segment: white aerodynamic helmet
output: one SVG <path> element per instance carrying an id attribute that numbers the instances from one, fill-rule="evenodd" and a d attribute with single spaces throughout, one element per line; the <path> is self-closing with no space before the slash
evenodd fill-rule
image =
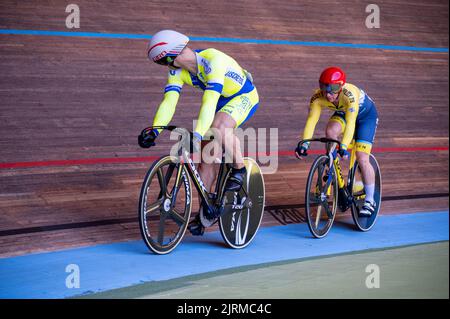
<path id="1" fill-rule="evenodd" d="M 157 63 L 163 65 L 168 65 L 172 63 L 185 47 L 189 41 L 188 37 L 178 32 L 171 30 L 162 30 L 153 35 L 149 43 L 147 48 L 147 52 L 148 58 Z"/>

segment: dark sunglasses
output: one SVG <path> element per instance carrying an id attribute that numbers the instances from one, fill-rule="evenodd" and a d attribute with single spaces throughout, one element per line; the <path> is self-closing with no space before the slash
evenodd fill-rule
<path id="1" fill-rule="evenodd" d="M 320 83 L 319 82 L 321 91 L 324 91 L 328 93 L 339 93 L 339 92 L 343 86 L 339 84 L 330 84 Z"/>
<path id="2" fill-rule="evenodd" d="M 170 66 L 174 67 L 174 65 L 173 64 L 176 58 L 176 56 L 170 56 L 166 55 L 166 56 L 154 62 L 161 65 Z"/>

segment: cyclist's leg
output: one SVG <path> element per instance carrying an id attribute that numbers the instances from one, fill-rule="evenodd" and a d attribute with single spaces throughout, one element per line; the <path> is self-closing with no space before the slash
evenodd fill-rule
<path id="1" fill-rule="evenodd" d="M 217 154 L 207 154 L 206 149 L 213 143 L 217 143 L 214 139 L 213 141 L 202 141 L 202 151 L 201 162 L 198 169 L 199 173 L 204 185 L 208 192 L 212 192 L 213 190 L 214 181 L 217 175 L 217 165 L 214 161 L 213 157 Z M 202 205 L 202 198 L 199 193 L 198 199 L 199 207 L 199 211 L 192 222 L 189 224 L 188 228 L 192 235 L 197 235 L 195 236 L 203 235 L 205 228 L 204 224 L 201 221 L 201 210 L 205 208 Z"/>
<path id="2" fill-rule="evenodd" d="M 365 195 L 365 202 L 361 210 L 360 209 L 360 214 L 370 216 L 375 210 L 374 191 L 375 193 L 375 173 L 373 168 L 370 162 L 370 151 L 368 152 L 366 151 L 371 149 L 371 145 L 364 143 L 362 143 L 359 139 L 356 143 L 357 152 L 356 150 L 356 157 L 360 168 L 364 186 Z M 364 147 L 364 151 L 359 151 L 363 145 Z"/>
<path id="3" fill-rule="evenodd" d="M 212 127 L 215 133 L 217 141 L 219 141 L 224 149 L 227 155 L 229 155 L 232 161 L 235 168 L 240 168 L 244 167 L 243 160 L 240 148 L 240 142 L 236 135 L 234 134 L 234 130 L 236 126 L 236 120 L 230 115 L 224 112 L 219 111 L 216 115 L 213 122 Z"/>
<path id="4" fill-rule="evenodd" d="M 239 127 L 252 117 L 259 105 L 259 97 L 256 88 L 253 88 L 250 92 L 239 95 L 230 100 L 222 107 L 218 111 L 217 115 L 222 119 L 217 125 L 222 138 L 222 144 L 225 150 L 227 160 L 232 160 L 234 167 L 228 180 L 226 186 L 226 190 L 239 191 L 242 184 L 246 172 L 240 147 L 240 142 L 233 129 Z M 235 123 L 233 127 L 231 127 L 231 123 Z"/>
<path id="5" fill-rule="evenodd" d="M 201 162 L 199 166 L 199 173 L 206 188 L 209 192 L 213 192 L 213 186 L 217 173 L 217 168 L 218 164 L 214 162 L 216 156 L 220 157 L 222 155 L 216 154 L 208 154 L 207 150 L 212 144 L 210 143 L 216 143 L 216 139 L 212 141 L 202 141 L 202 151 Z"/>
<path id="6" fill-rule="evenodd" d="M 372 166 L 370 163 L 370 152 L 368 153 L 364 151 L 358 151 L 358 149 L 362 146 L 360 145 L 364 143 L 358 142 L 357 141 L 357 146 L 356 158 L 361 169 L 362 179 L 366 189 L 368 185 L 374 185 L 375 181 L 375 174 Z M 366 199 L 373 199 L 373 192 L 371 197 L 366 191 L 367 198 L 366 196 Z"/>
<path id="7" fill-rule="evenodd" d="M 234 129 L 239 127 L 252 117 L 259 105 L 259 97 L 256 88 L 254 87 L 250 92 L 241 94 L 232 98 L 220 98 L 216 110 L 216 114 L 211 127 L 214 138 L 213 143 L 220 143 L 228 156 L 225 158 L 233 162 L 233 167 L 237 169 L 245 169 L 244 163 L 241 151 L 239 138 L 234 133 Z M 202 153 L 202 162 L 200 166 L 199 171 L 206 188 L 211 191 L 216 177 L 216 169 L 218 167 L 209 161 L 207 164 L 204 160 L 207 154 Z"/>
<path id="8" fill-rule="evenodd" d="M 338 111 L 333 114 L 328 123 L 326 129 L 326 137 L 329 138 L 337 140 L 345 129 L 346 124 L 345 117 L 345 113 L 343 112 Z"/>
<path id="9" fill-rule="evenodd" d="M 370 160 L 370 154 L 375 136 L 378 119 L 376 113 L 364 117 L 364 118 L 358 121 L 355 135 L 356 145 L 356 157 L 360 167 L 366 195 L 365 201 L 366 201 L 360 213 L 370 215 L 374 210 L 375 172 Z"/>
<path id="10" fill-rule="evenodd" d="M 341 136 L 345 129 L 346 125 L 345 116 L 345 112 L 339 111 L 335 111 L 337 112 L 334 112 L 329 121 L 326 128 L 326 137 L 329 138 L 336 140 L 340 140 Z M 339 196 L 338 194 L 339 201 L 344 200 L 347 196 L 344 188 L 339 188 L 338 190 Z"/>
<path id="11" fill-rule="evenodd" d="M 237 169 L 244 167 L 240 146 L 239 139 L 233 134 L 233 130 L 236 126 L 236 121 L 228 113 L 218 112 L 215 116 L 211 128 L 214 135 L 214 140 L 210 143 L 220 143 L 220 148 L 224 147 L 227 153 L 232 155 L 233 163 L 237 163 Z M 211 157 L 210 159 L 210 154 L 206 154 L 205 148 L 202 148 L 202 162 L 199 169 L 199 173 L 206 188 L 210 193 L 213 189 L 214 182 L 217 176 L 217 163 L 216 165 Z M 209 212 L 203 211 L 203 216 L 195 219 L 189 229 L 194 235 L 203 233 L 204 226 L 207 227 L 213 223 L 217 217 L 215 214 L 210 215 Z M 234 149 L 226 149 L 234 146 Z M 201 205 L 201 199 L 199 196 L 199 202 Z M 204 209 L 204 207 L 200 207 L 200 209 Z M 203 217 L 206 217 L 206 221 Z M 202 223 L 200 220 L 202 218 Z"/>
<path id="12" fill-rule="evenodd" d="M 232 131 L 235 128 L 236 124 L 235 120 L 229 115 L 225 113 L 217 113 L 211 126 L 211 130 L 214 134 L 214 140 L 210 143 L 220 143 L 221 149 L 225 145 L 236 145 L 239 151 L 232 151 L 228 150 L 226 151 L 233 155 L 233 162 L 236 161 L 237 163 L 241 162 L 243 167 L 243 161 L 240 149 L 239 141 Z M 214 182 L 217 177 L 217 173 L 216 169 L 217 165 L 213 161 L 213 157 L 211 159 L 203 147 L 202 149 L 202 162 L 199 169 L 199 173 L 206 188 L 209 192 L 213 191 Z M 216 216 L 216 212 L 205 211 L 205 207 L 200 207 L 201 210 L 196 218 L 191 224 L 189 229 L 193 235 L 203 234 L 204 226 L 208 227 L 214 223 L 218 216 Z M 199 196 L 199 203 L 201 203 L 201 199 Z"/>

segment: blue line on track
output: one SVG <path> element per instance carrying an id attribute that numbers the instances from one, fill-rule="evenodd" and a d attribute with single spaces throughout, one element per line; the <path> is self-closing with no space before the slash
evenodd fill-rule
<path id="1" fill-rule="evenodd" d="M 448 48 L 440 47 L 424 47 L 404 46 L 373 44 L 357 44 L 349 43 L 327 42 L 290 41 L 286 40 L 258 39 L 226 38 L 210 37 L 190 37 L 191 41 L 211 42 L 232 43 L 262 44 L 275 45 L 309 46 L 318 47 L 358 48 L 359 49 L 376 49 L 389 50 L 410 51 L 433 52 L 439 52 L 448 53 Z M 152 35 L 140 34 L 105 33 L 93 32 L 59 31 L 39 30 L 26 30 L 4 29 L 0 29 L 0 34 L 19 35 L 53 36 L 84 37 L 129 39 L 150 39 Z"/>
<path id="2" fill-rule="evenodd" d="M 336 223 L 326 238 L 320 239 L 312 239 L 306 224 L 295 224 L 262 228 L 249 246 L 241 250 L 235 250 L 226 247 L 219 232 L 206 233 L 202 238 L 187 236 L 181 244 L 170 254 L 160 256 L 151 254 L 141 240 L 121 243 L 107 244 L 90 247 L 0 259 L 0 298 L 61 298 L 103 291 L 151 281 L 159 281 L 224 269 L 265 263 L 359 251 L 449 240 L 449 211 L 439 212 L 381 216 L 372 230 L 365 233 L 354 230 L 351 219 L 345 223 Z M 77 264 L 80 270 L 80 288 L 67 288 L 65 284 L 68 274 L 65 270 L 68 264 Z"/>

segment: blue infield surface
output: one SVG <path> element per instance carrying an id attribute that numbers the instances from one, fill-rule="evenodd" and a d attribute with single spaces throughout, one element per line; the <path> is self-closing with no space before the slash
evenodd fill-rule
<path id="1" fill-rule="evenodd" d="M 241 250 L 227 249 L 219 232 L 206 233 L 203 237 L 195 237 L 187 236 L 181 244 L 170 254 L 160 256 L 151 254 L 142 241 L 135 241 L 101 245 L 83 248 L 0 259 L 0 298 L 63 298 L 129 286 L 145 282 L 166 280 L 191 275 L 237 267 L 288 260 L 367 250 L 434 242 L 449 240 L 449 211 L 381 216 L 372 230 L 366 233 L 355 231 L 351 221 L 336 223 L 326 238 L 320 239 L 312 239 L 306 224 L 294 224 L 261 228 L 254 240 L 247 248 Z M 66 279 L 70 274 L 66 272 L 66 267 L 72 264 L 78 265 L 80 273 L 80 288 L 66 288 Z"/>

